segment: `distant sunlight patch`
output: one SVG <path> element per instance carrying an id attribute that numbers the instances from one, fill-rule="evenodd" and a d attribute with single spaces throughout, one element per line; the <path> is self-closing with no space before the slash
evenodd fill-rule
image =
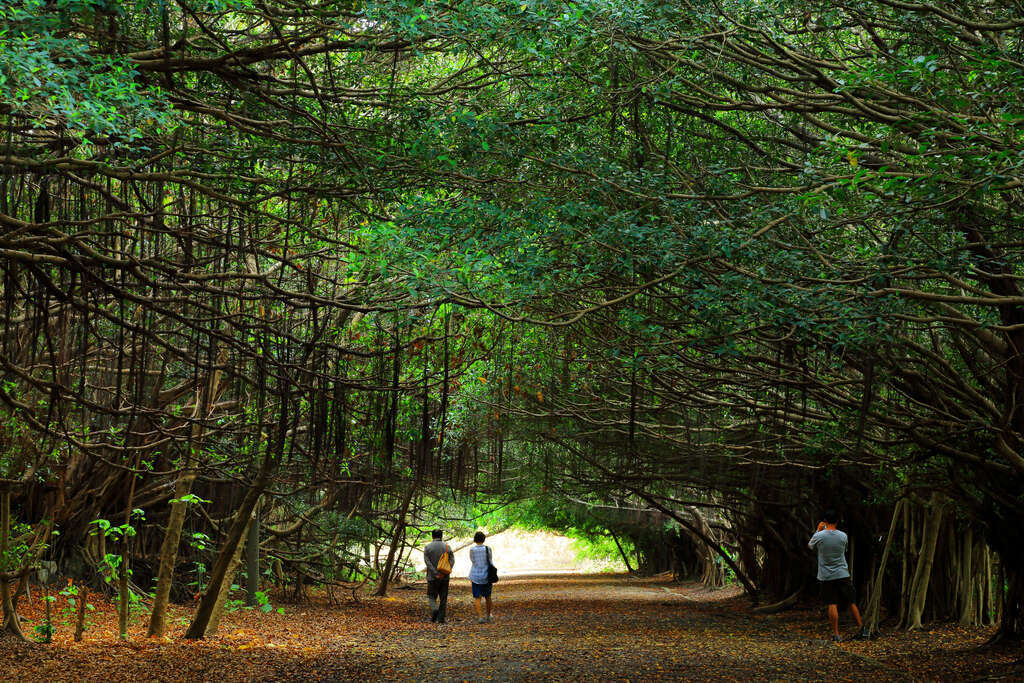
<path id="1" fill-rule="evenodd" d="M 547 531 L 529 531 L 518 529 L 509 529 L 487 537 L 485 544 L 492 548 L 494 563 L 502 576 L 552 572 L 565 573 L 584 573 L 625 572 L 626 568 L 619 557 L 603 559 L 579 558 L 573 539 Z M 450 539 L 450 545 L 456 552 L 456 561 L 453 575 L 458 578 L 466 578 L 470 567 L 469 548 L 474 544 L 471 539 Z"/>

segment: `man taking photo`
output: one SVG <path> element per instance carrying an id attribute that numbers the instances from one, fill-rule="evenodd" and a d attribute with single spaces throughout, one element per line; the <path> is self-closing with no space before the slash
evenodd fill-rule
<path id="1" fill-rule="evenodd" d="M 821 598 L 828 607 L 828 617 L 833 633 L 832 641 L 837 642 L 843 641 L 838 630 L 840 604 L 848 605 L 850 613 L 854 618 L 859 629 L 854 639 L 866 639 L 869 635 L 863 625 L 860 613 L 856 603 L 856 595 L 845 556 L 848 540 L 847 534 L 837 529 L 839 518 L 838 513 L 833 510 L 828 510 L 808 543 L 808 547 L 817 552 L 817 578 L 820 584 Z"/>

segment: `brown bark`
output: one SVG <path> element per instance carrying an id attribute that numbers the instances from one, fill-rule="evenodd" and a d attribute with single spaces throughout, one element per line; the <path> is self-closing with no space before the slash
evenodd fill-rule
<path id="1" fill-rule="evenodd" d="M 167 627 L 166 616 L 184 521 L 186 516 L 188 503 L 181 499 L 189 494 L 197 474 L 195 469 L 198 461 L 197 454 L 202 442 L 203 430 L 199 417 L 205 415 L 207 406 L 215 402 L 215 397 L 220 393 L 222 372 L 214 369 L 202 392 L 196 396 L 193 414 L 192 438 L 188 444 L 184 463 L 175 485 L 174 496 L 165 534 L 160 551 L 160 561 L 148 633 L 149 637 L 163 637 L 166 633 Z M 226 353 L 222 350 L 218 357 L 218 364 L 222 364 L 226 359 Z"/>
<path id="2" fill-rule="evenodd" d="M 940 494 L 936 492 L 932 494 L 928 508 L 925 512 L 924 527 L 922 534 L 922 543 L 908 601 L 908 607 L 906 629 L 923 629 L 922 621 L 935 555 L 938 537 L 942 522 L 944 502 Z"/>
<path id="3" fill-rule="evenodd" d="M 120 640 L 126 640 L 129 621 L 130 609 L 129 582 L 127 569 L 124 565 L 128 558 L 127 551 L 122 556 L 121 564 L 119 568 L 118 585 L 118 614 L 119 636 Z"/>
<path id="4" fill-rule="evenodd" d="M 260 471 L 234 516 L 229 530 L 210 573 L 207 587 L 184 637 L 188 639 L 201 639 L 205 636 L 224 581 L 246 530 L 251 520 L 254 509 L 267 484 L 275 462 L 273 454 L 266 452 Z M 281 437 L 282 443 L 285 437 L 282 429 Z"/>
<path id="5" fill-rule="evenodd" d="M 775 614 L 791 608 L 798 603 L 800 594 L 804 591 L 802 586 L 783 600 L 774 603 L 753 608 L 751 611 L 757 614 Z"/>
<path id="6" fill-rule="evenodd" d="M 1001 605 L 998 631 L 994 639 L 999 640 L 1006 639 L 1018 641 L 1024 636 L 1024 577 L 1018 568 L 1019 564 L 1009 564 L 1004 561 L 1000 563 L 1004 578 L 1005 591 L 998 591 L 1001 595 Z"/>
<path id="7" fill-rule="evenodd" d="M 6 575 L 0 575 L 0 602 L 3 612 L 3 627 L 0 633 L 7 632 L 23 641 L 27 640 L 21 628 L 12 600 L 9 580 Z M 7 552 L 10 532 L 10 490 L 2 490 L 0 494 L 0 558 L 5 557 Z M 0 566 L 0 570 L 6 569 Z"/>
<path id="8" fill-rule="evenodd" d="M 669 516 L 692 533 L 722 558 L 725 563 L 730 567 L 743 585 L 749 597 L 757 604 L 759 598 L 757 588 L 754 583 L 719 544 L 682 516 L 660 503 L 652 497 L 634 488 L 634 493 L 665 514 Z"/>
<path id="9" fill-rule="evenodd" d="M 700 543 L 698 538 L 697 544 L 702 563 L 700 582 L 704 585 L 711 588 L 722 588 L 725 584 L 725 574 L 723 565 L 716 561 L 715 555 L 707 544 Z M 686 509 L 694 519 L 701 533 L 701 537 L 714 538 L 714 533 L 703 516 L 697 508 L 691 507 Z"/>
<path id="10" fill-rule="evenodd" d="M 246 544 L 247 586 L 246 604 L 254 607 L 257 603 L 256 594 L 259 590 L 259 553 L 260 505 L 253 512 L 253 519 L 248 529 Z"/>
<path id="11" fill-rule="evenodd" d="M 631 566 L 628 557 L 620 543 L 618 537 L 614 532 L 609 532 L 620 554 L 627 569 L 628 573 L 633 574 L 634 570 Z"/>
<path id="12" fill-rule="evenodd" d="M 148 633 L 149 637 L 164 637 L 167 628 L 166 614 L 177 556 L 188 503 L 181 500 L 190 492 L 195 476 L 194 469 L 195 461 L 191 453 L 193 447 L 189 446 L 190 454 L 187 459 L 175 485 L 174 496 L 166 531 L 160 550 L 160 561 Z"/>
<path id="13" fill-rule="evenodd" d="M 76 622 L 74 637 L 74 642 L 81 642 L 85 628 L 85 623 L 87 590 L 83 584 L 79 589 L 77 609 Z"/>
<path id="14" fill-rule="evenodd" d="M 396 553 L 400 540 L 404 534 L 406 522 L 406 518 L 415 490 L 415 486 L 411 484 L 402 505 L 399 518 L 395 528 L 385 565 L 380 575 L 379 583 L 374 595 L 384 597 L 387 593 L 387 589 L 394 566 Z"/>
<path id="15" fill-rule="evenodd" d="M 44 642 L 48 643 L 52 642 L 53 627 L 52 622 L 52 605 L 49 594 L 49 588 L 48 585 L 43 587 L 43 593 L 45 608 L 45 623 L 47 627 L 46 638 Z"/>
<path id="16" fill-rule="evenodd" d="M 913 518 L 911 506 L 905 503 L 903 507 L 903 547 L 901 573 L 900 600 L 898 614 L 899 623 L 905 623 L 907 610 L 907 597 L 909 590 L 911 558 L 911 554 L 913 543 Z"/>
<path id="17" fill-rule="evenodd" d="M 877 632 L 880 619 L 880 609 L 881 597 L 884 586 L 884 575 L 895 533 L 905 501 L 901 499 L 896 503 L 881 559 L 874 579 L 873 586 L 863 621 L 871 634 Z"/>
<path id="18" fill-rule="evenodd" d="M 984 547 L 984 573 L 982 607 L 983 612 L 982 621 L 985 625 L 990 625 L 995 624 L 996 610 L 992 587 L 992 567 L 991 552 L 987 545 Z"/>
<path id="19" fill-rule="evenodd" d="M 215 635 L 224 612 L 226 603 L 230 593 L 232 584 L 240 564 L 244 544 L 240 542 L 237 546 L 220 589 L 205 633 L 205 637 Z M 243 535 L 247 535 L 250 528 L 258 522 L 250 516 L 250 520 Z"/>
<path id="20" fill-rule="evenodd" d="M 129 545 L 131 536 L 128 532 L 133 508 L 136 477 L 132 475 L 126 508 L 125 519 L 125 529 L 121 539 L 122 548 L 121 561 L 119 567 L 118 596 L 119 638 L 126 641 L 130 614 L 130 592 L 129 581 L 130 569 L 129 564 L 130 560 Z M 138 456 L 133 468 L 138 467 Z"/>
<path id="21" fill-rule="evenodd" d="M 975 547 L 972 529 L 968 526 L 963 535 L 963 542 L 962 555 L 958 574 L 959 578 L 958 584 L 960 603 L 960 610 L 959 621 L 961 625 L 972 625 L 976 623 L 976 616 L 977 592 L 978 582 L 975 575 L 974 559 L 975 555 Z"/>

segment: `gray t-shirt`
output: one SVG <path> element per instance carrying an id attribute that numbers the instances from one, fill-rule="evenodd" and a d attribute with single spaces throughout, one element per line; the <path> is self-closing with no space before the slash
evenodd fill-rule
<path id="1" fill-rule="evenodd" d="M 838 530 L 823 529 L 812 536 L 808 544 L 809 548 L 816 550 L 818 563 L 817 577 L 818 581 L 827 581 L 851 577 L 849 571 L 845 555 L 848 542 L 847 534 Z"/>
<path id="2" fill-rule="evenodd" d="M 437 563 L 440 559 L 446 548 L 448 548 L 449 558 L 452 568 L 454 568 L 455 562 L 455 558 L 454 554 L 444 541 L 439 541 L 435 540 L 428 544 L 424 550 L 424 560 L 426 568 L 426 575 L 428 580 L 434 580 L 437 576 L 436 569 Z"/>

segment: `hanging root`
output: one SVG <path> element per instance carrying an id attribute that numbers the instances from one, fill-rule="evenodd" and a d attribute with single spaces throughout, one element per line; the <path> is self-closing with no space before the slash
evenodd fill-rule
<path id="1" fill-rule="evenodd" d="M 752 613 L 763 614 L 775 614 L 784 611 L 793 607 L 797 604 L 799 597 L 804 589 L 803 585 L 792 594 L 781 601 L 771 604 L 752 608 Z"/>

